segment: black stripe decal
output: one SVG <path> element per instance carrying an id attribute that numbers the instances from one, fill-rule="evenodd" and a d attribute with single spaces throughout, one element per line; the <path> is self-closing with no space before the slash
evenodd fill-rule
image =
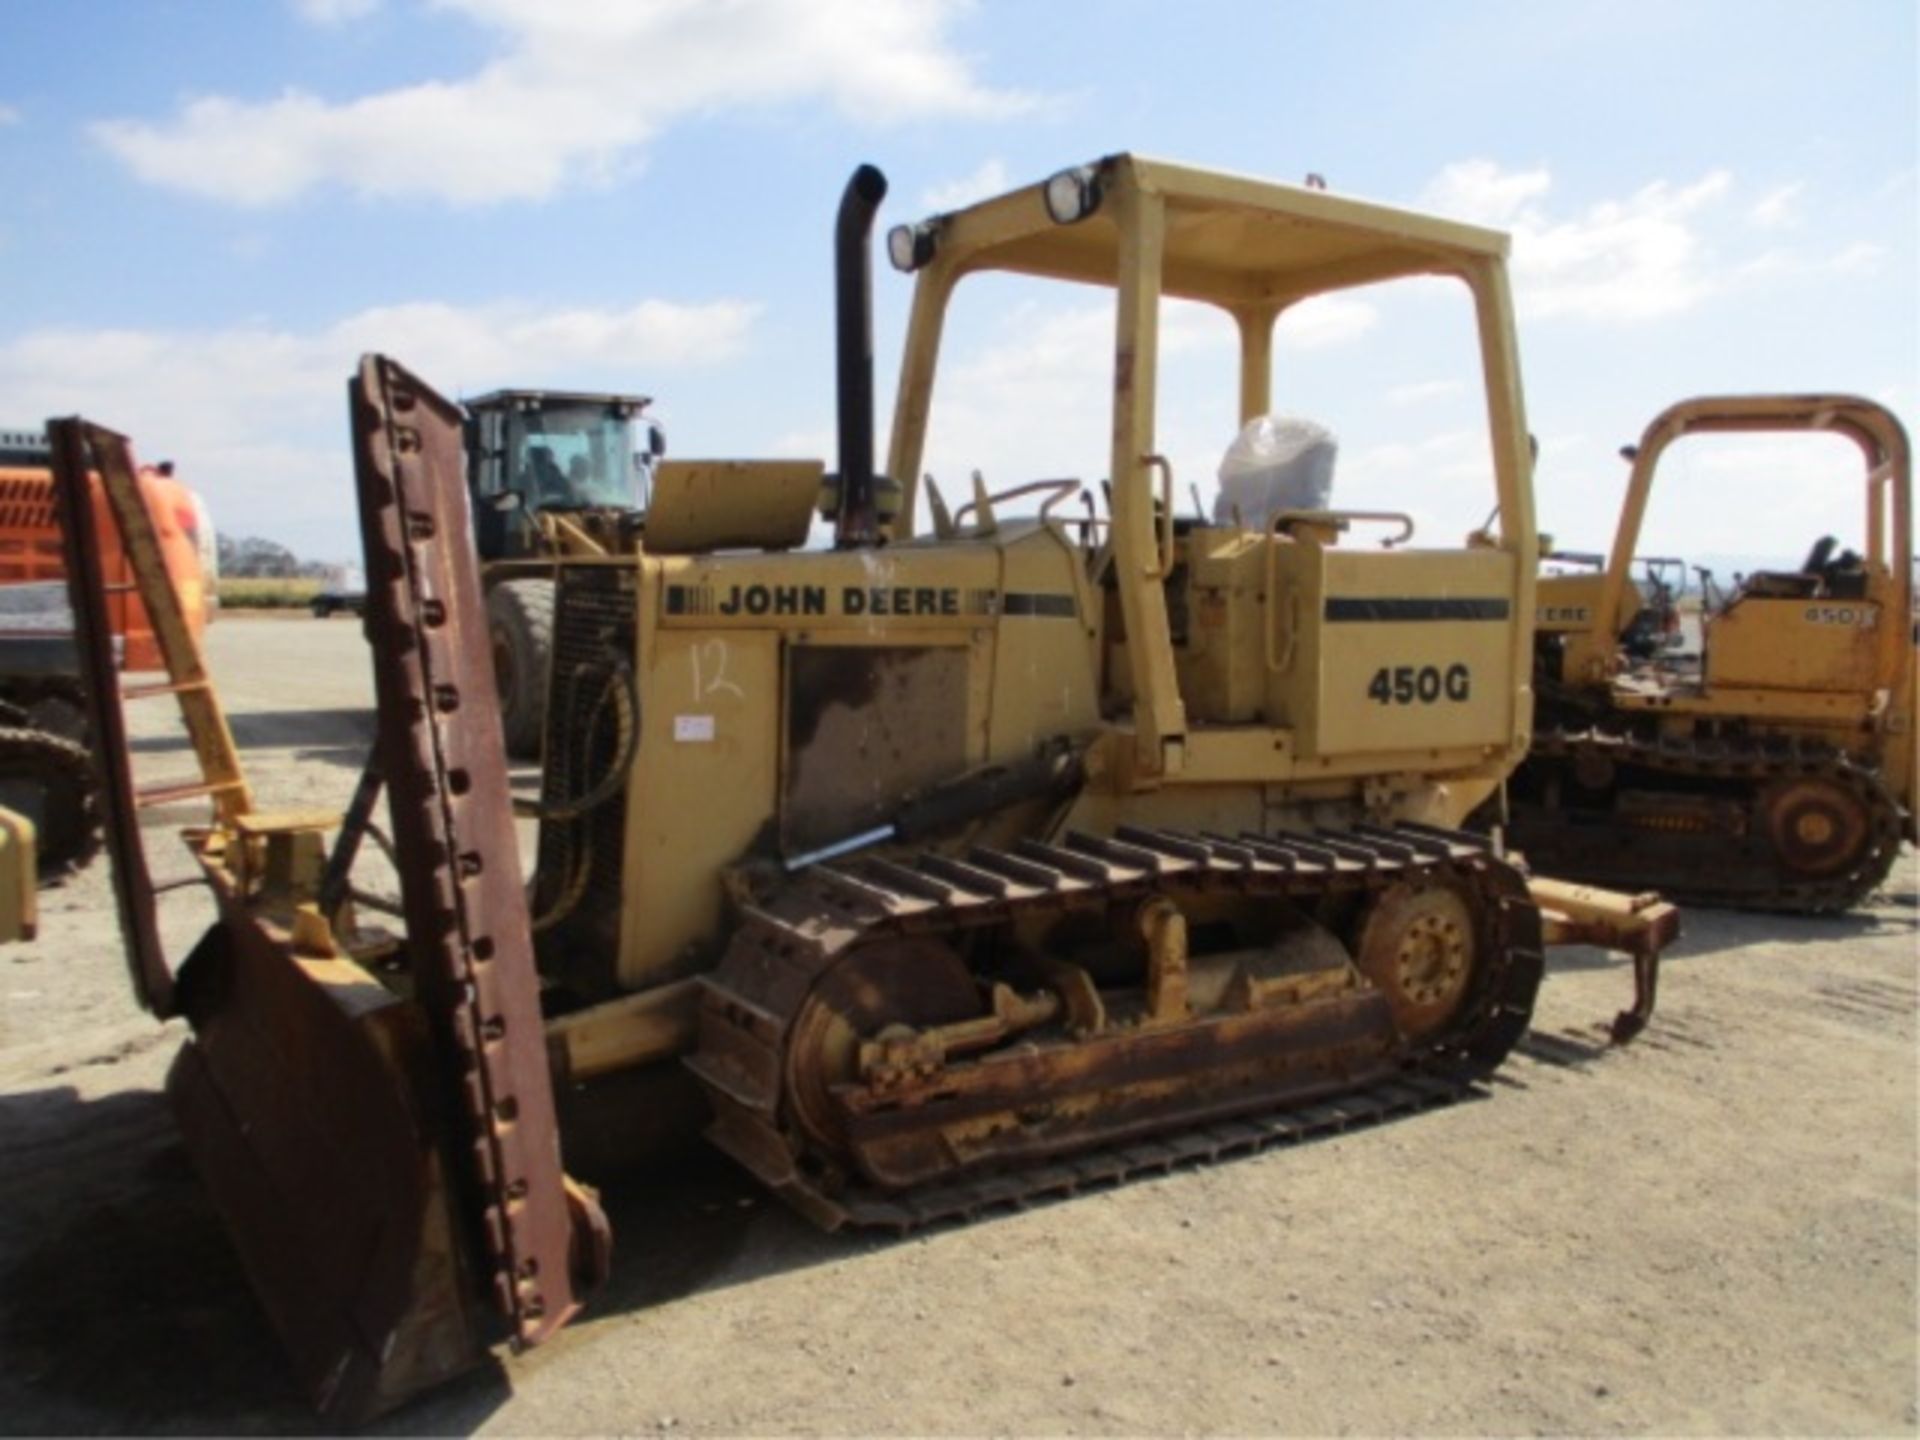
<path id="1" fill-rule="evenodd" d="M 1443 621 L 1499 621 L 1509 619 L 1510 605 L 1506 598 L 1349 597 L 1328 597 L 1323 615 L 1328 622 L 1420 622 Z"/>
<path id="2" fill-rule="evenodd" d="M 1005 592 L 1001 602 L 1001 613 L 1008 616 L 1030 616 L 1052 618 L 1075 618 L 1078 614 L 1073 595 L 1029 592 Z"/>

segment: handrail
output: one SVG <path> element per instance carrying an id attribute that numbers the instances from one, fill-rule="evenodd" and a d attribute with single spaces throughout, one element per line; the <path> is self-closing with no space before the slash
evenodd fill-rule
<path id="1" fill-rule="evenodd" d="M 1407 542 L 1415 532 L 1414 520 L 1403 512 L 1347 510 L 1287 510 L 1276 513 L 1266 529 L 1266 594 L 1272 616 L 1264 631 L 1265 662 L 1270 673 L 1285 673 L 1291 669 L 1296 655 L 1300 628 L 1300 598 L 1298 592 L 1288 586 L 1284 606 L 1281 601 L 1279 533 L 1285 525 L 1296 522 L 1342 527 L 1356 521 L 1394 523 L 1402 527 L 1399 535 L 1382 543 L 1388 548 Z M 1276 630 L 1283 610 L 1287 624 L 1287 639 L 1282 650 Z"/>
<path id="2" fill-rule="evenodd" d="M 957 530 L 965 517 L 977 509 L 985 508 L 986 514 L 983 523 L 989 525 L 997 523 L 991 508 L 995 503 L 1014 499 L 1044 490 L 1055 492 L 1040 507 L 1039 518 L 1044 521 L 1054 506 L 1071 498 L 1084 488 L 1080 480 L 1069 478 L 1027 482 L 1010 489 L 967 501 L 953 512 L 952 523 Z"/>
<path id="3" fill-rule="evenodd" d="M 1283 524 L 1297 522 L 1336 526 L 1342 528 L 1353 522 L 1384 523 L 1397 524 L 1402 527 L 1399 535 L 1383 542 L 1383 548 L 1392 548 L 1411 539 L 1415 530 L 1415 524 L 1411 516 L 1403 512 L 1364 510 L 1284 510 L 1275 515 L 1269 531 L 1277 531 Z"/>

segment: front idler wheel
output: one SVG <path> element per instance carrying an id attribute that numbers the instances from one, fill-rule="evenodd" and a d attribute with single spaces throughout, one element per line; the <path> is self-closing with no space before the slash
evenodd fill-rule
<path id="1" fill-rule="evenodd" d="M 1469 899 L 1450 885 L 1399 883 L 1388 888 L 1376 899 L 1359 928 L 1356 950 L 1357 967 L 1387 999 L 1397 1030 L 1409 1040 L 1423 1040 L 1443 1030 L 1457 1016 L 1470 993 L 1480 958 L 1479 928 Z"/>
<path id="2" fill-rule="evenodd" d="M 1760 819 L 1763 832 L 1782 865 L 1797 877 L 1824 878 L 1847 873 L 1862 860 L 1871 842 L 1872 823 L 1865 800 L 1845 787 L 1825 778 L 1806 777 L 1780 781 L 1768 788 L 1760 798 Z"/>
<path id="3" fill-rule="evenodd" d="M 787 1044 L 786 1083 L 790 1119 L 805 1144 L 817 1154 L 844 1161 L 847 1134 L 834 1088 L 860 1079 L 861 1042 L 883 1037 L 896 1026 L 918 1030 L 976 1018 L 985 1012 L 980 991 L 963 960 L 948 945 L 926 938 L 885 938 L 855 948 L 818 980 L 793 1021 Z"/>

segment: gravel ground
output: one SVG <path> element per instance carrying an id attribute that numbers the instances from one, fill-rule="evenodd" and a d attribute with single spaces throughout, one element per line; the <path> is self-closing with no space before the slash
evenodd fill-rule
<path id="1" fill-rule="evenodd" d="M 1483 1102 L 903 1241 L 820 1236 L 706 1155 L 624 1180 L 607 1192 L 619 1245 L 614 1282 L 583 1319 L 546 1347 L 421 1400 L 375 1427 L 393 1433 L 775 1432 L 1910 1433 L 1916 1432 L 1916 865 L 1910 850 L 1875 905 L 1845 920 L 1804 920 L 1696 911 L 1666 970 L 1659 1016 L 1634 1047 L 1605 1049 L 1600 1027 L 1631 989 L 1625 965 L 1577 951 L 1549 979 L 1535 1031 Z M 159 1086 L 181 1031 L 142 1018 L 129 1000 L 104 864 L 43 897 L 42 939 L 0 952 L 0 1428 L 11 1433 L 301 1431 L 308 1418 L 173 1132 Z M 210 655 L 262 801 L 271 806 L 345 805 L 370 728 L 369 687 L 356 623 L 233 619 L 212 629 Z M 159 703 L 137 710 L 142 777 L 178 775 L 189 762 Z M 171 830 L 194 812 L 152 816 L 148 848 L 160 877 L 188 871 Z M 165 900 L 167 942 L 181 953 L 206 919 L 197 891 Z"/>

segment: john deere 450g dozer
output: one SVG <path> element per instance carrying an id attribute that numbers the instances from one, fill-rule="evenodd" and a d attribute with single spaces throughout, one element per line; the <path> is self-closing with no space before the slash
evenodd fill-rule
<path id="1" fill-rule="evenodd" d="M 1860 902 L 1885 878 L 1904 837 L 1914 838 L 1917 757 L 1910 450 L 1899 420 L 1873 401 L 1838 394 L 1702 397 L 1670 407 L 1651 423 L 1638 448 L 1604 582 L 1540 649 L 1538 729 L 1531 756 L 1510 785 L 1509 842 L 1542 868 L 1603 884 L 1652 885 L 1702 903 L 1805 912 L 1841 911 Z M 1751 573 L 1731 596 L 1703 612 L 1700 659 L 1684 664 L 1666 652 L 1637 656 L 1622 642 L 1641 600 L 1628 576 L 1660 457 L 1686 436 L 1813 433 L 1836 435 L 1857 445 L 1863 469 L 1865 554 L 1841 550 L 1830 536 L 1818 541 L 1799 570 Z"/>
<path id="2" fill-rule="evenodd" d="M 1638 953 L 1643 1019 L 1670 906 L 1536 884 L 1457 826 L 1525 752 L 1536 540 L 1502 236 L 1366 203 L 1119 156 L 893 234 L 889 250 L 917 279 L 886 476 L 872 462 L 868 233 L 885 181 L 864 167 L 847 188 L 838 226 L 840 466 L 691 462 L 657 485 L 639 552 L 560 564 L 537 883 L 522 890 L 462 476 L 458 411 L 388 359 L 367 358 L 351 387 L 384 775 L 407 930 L 383 948 L 354 926 L 345 866 L 370 811 L 370 782 L 346 817 L 259 815 L 227 796 L 215 824 L 191 834 L 224 916 L 177 972 L 135 946 L 142 993 L 194 1025 L 171 1082 L 185 1132 L 274 1321 L 320 1406 L 338 1418 L 370 1413 L 479 1360 L 492 1340 L 537 1343 L 573 1314 L 609 1255 L 605 1219 L 561 1167 L 573 1144 L 554 1098 L 691 1091 L 714 1143 L 818 1223 L 905 1228 L 1416 1109 L 1468 1093 L 1523 1035 L 1541 976 L 1543 937 L 1597 938 Z M 1157 324 L 1163 295 L 1221 306 L 1239 324 L 1241 415 L 1267 411 L 1274 320 L 1293 303 L 1338 288 L 1440 275 L 1464 285 L 1477 320 L 1499 530 L 1451 548 L 1355 548 L 1340 511 L 1281 511 L 1253 526 L 1176 523 L 1173 474 L 1155 447 Z M 1036 515 L 984 487 L 919 535 L 912 524 L 942 320 L 958 281 L 983 270 L 1108 286 L 1115 299 L 1109 514 L 1060 511 L 1080 483 L 1048 480 Z M 837 541 L 831 552 L 800 549 L 823 491 Z"/>

